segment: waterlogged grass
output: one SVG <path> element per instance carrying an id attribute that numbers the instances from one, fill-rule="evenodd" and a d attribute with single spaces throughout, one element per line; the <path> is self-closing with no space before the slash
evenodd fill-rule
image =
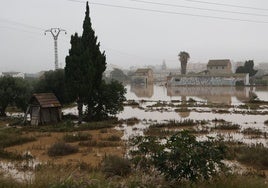
<path id="1" fill-rule="evenodd" d="M 252 128 L 247 128 L 243 130 L 240 132 L 246 135 L 263 135 L 264 134 L 260 129 Z"/>
<path id="2" fill-rule="evenodd" d="M 127 119 L 123 120 L 120 120 L 120 123 L 123 124 L 123 123 L 128 125 L 131 126 L 139 123 L 140 121 L 140 120 L 134 117 L 132 118 Z"/>
<path id="3" fill-rule="evenodd" d="M 30 137 L 28 136 L 23 135 L 23 133 L 20 129 L 14 128 L 10 128 L 10 127 L 8 128 L 1 128 L 0 131 L 0 148 L 4 148 L 16 145 L 20 145 L 25 143 L 35 141 L 36 139 L 35 137 L 31 136 Z"/>
<path id="4" fill-rule="evenodd" d="M 260 144 L 257 144 L 253 145 L 249 145 L 251 146 L 243 145 L 237 145 L 231 146 L 228 148 L 229 152 L 229 156 L 233 159 L 234 159 L 243 164 L 251 166 L 257 169 L 264 170 L 268 170 L 268 148 L 264 147 L 264 145 Z"/>
<path id="5" fill-rule="evenodd" d="M 150 127 L 155 127 L 159 128 L 163 127 L 172 128 L 180 127 L 189 126 L 204 125 L 207 124 L 207 121 L 203 120 L 200 121 L 191 119 L 186 119 L 184 120 L 179 120 L 181 121 L 174 120 L 170 120 L 165 123 L 156 123 L 151 125 Z"/>
<path id="6" fill-rule="evenodd" d="M 48 132 L 72 132 L 77 131 L 96 130 L 110 128 L 111 128 L 117 125 L 118 121 L 116 120 L 108 120 L 110 121 L 91 122 L 78 125 L 75 123 L 71 121 L 66 121 L 53 125 L 41 126 L 35 127 L 37 126 L 27 126 L 23 127 L 23 130 L 28 131 Z"/>
<path id="7" fill-rule="evenodd" d="M 230 122 L 226 122 L 222 123 L 218 125 L 215 126 L 214 129 L 221 130 L 238 130 L 242 127 L 241 126 L 237 124 L 233 124 Z"/>
<path id="8" fill-rule="evenodd" d="M 195 183 L 187 181 L 179 183 L 180 182 L 174 182 L 166 181 L 163 177 L 153 170 L 147 173 L 142 172 L 138 169 L 133 169 L 133 167 L 129 166 L 129 162 L 121 158 L 117 158 L 105 161 L 106 168 L 93 168 L 85 164 L 79 164 L 76 166 L 51 164 L 39 165 L 34 172 L 34 177 L 32 181 L 24 181 L 20 182 L 15 180 L 10 177 L 0 174 L 0 188 L 40 188 L 44 187 L 63 188 L 71 187 L 74 188 L 86 187 L 90 188 L 123 187 L 129 188 L 142 187 L 172 187 L 195 188 L 266 188 L 267 186 L 266 179 L 256 175 L 221 175 L 210 180 L 201 180 Z M 124 171 L 121 170 L 123 166 Z M 118 164 L 117 161 L 121 161 Z"/>
<path id="9" fill-rule="evenodd" d="M 114 142 L 119 141 L 121 141 L 121 137 L 116 135 L 112 135 L 107 138 L 105 139 L 108 141 Z"/>
<path id="10" fill-rule="evenodd" d="M 3 149 L 0 149 L 0 158 L 2 159 L 17 160 L 22 160 L 24 159 L 22 155 L 11 152 L 9 152 Z"/>
<path id="11" fill-rule="evenodd" d="M 108 147 L 116 147 L 121 145 L 122 144 L 118 142 L 104 141 L 100 141 L 93 140 L 89 141 L 85 141 L 79 142 L 79 146 L 86 147 L 97 147 L 101 148 Z"/>
<path id="12" fill-rule="evenodd" d="M 72 133 L 66 134 L 63 136 L 63 140 L 66 142 L 72 142 L 83 141 L 90 140 L 92 139 L 92 135 L 91 135 L 87 133 L 79 132 L 77 133 Z"/>

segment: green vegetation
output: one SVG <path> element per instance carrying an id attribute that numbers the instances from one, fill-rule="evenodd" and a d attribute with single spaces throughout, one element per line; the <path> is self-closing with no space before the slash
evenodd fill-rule
<path id="1" fill-rule="evenodd" d="M 247 128 L 241 131 L 243 134 L 250 135 L 260 135 L 265 134 L 259 129 L 251 128 Z"/>
<path id="2" fill-rule="evenodd" d="M 129 79 L 129 77 L 125 74 L 124 73 L 121 69 L 115 68 L 114 69 L 110 74 L 110 78 L 113 80 L 115 80 L 121 83 L 126 83 Z"/>
<path id="3" fill-rule="evenodd" d="M 121 141 L 121 137 L 116 135 L 112 135 L 110 136 L 105 140 L 109 141 L 113 141 L 111 142 L 117 141 Z"/>
<path id="4" fill-rule="evenodd" d="M 3 76 L 5 77 L 0 77 L 0 117 L 2 116 L 6 116 L 6 108 L 10 105 L 14 105 L 23 111 L 25 111 L 27 107 L 27 100 L 30 98 L 32 90 L 30 86 L 26 81 L 21 78 L 15 78 L 7 76 Z"/>
<path id="5" fill-rule="evenodd" d="M 256 145 L 247 146 L 245 145 L 235 146 L 232 148 L 233 158 L 242 163 L 262 170 L 267 170 L 268 168 L 268 160 L 267 162 L 268 154 L 268 148 L 265 147 L 261 144 L 254 144 Z"/>
<path id="6" fill-rule="evenodd" d="M 67 104 L 70 102 L 72 102 L 68 96 L 68 92 L 66 91 L 65 80 L 65 74 L 64 70 L 60 69 L 53 71 L 49 71 L 45 72 L 43 76 L 39 78 L 39 79 L 35 85 L 34 88 L 34 92 L 39 93 L 54 93 L 55 95 L 61 103 L 62 104 Z"/>
<path id="7" fill-rule="evenodd" d="M 224 122 L 220 123 L 220 124 L 215 126 L 214 129 L 223 130 L 238 130 L 242 127 L 241 126 L 237 124 L 233 124 L 230 122 Z"/>
<path id="8" fill-rule="evenodd" d="M 254 61 L 252 60 L 248 60 L 247 62 L 246 60 L 244 66 L 240 66 L 236 69 L 236 73 L 249 73 L 250 78 L 251 77 L 255 75 L 258 71 L 256 70 L 254 70 Z"/>
<path id="9" fill-rule="evenodd" d="M 109 115 L 114 115 L 123 109 L 123 102 L 125 99 L 124 95 L 126 91 L 122 85 L 117 82 L 113 81 L 110 83 L 105 83 L 102 76 L 106 68 L 106 58 L 105 53 L 100 51 L 100 45 L 97 41 L 97 37 L 95 36 L 95 32 L 92 28 L 91 20 L 89 14 L 89 7 L 87 2 L 82 36 L 80 36 L 76 33 L 71 36 L 71 49 L 69 50 L 69 54 L 66 58 L 65 76 L 68 93 L 72 99 L 77 101 L 78 109 L 79 123 L 81 123 L 83 118 L 83 105 L 86 105 L 86 109 L 85 120 L 90 121 L 94 119 L 101 119 L 105 118 Z"/>
<path id="10" fill-rule="evenodd" d="M 24 143 L 31 142 L 36 140 L 36 138 L 32 136 L 31 137 L 25 136 L 23 134 L 21 130 L 12 128 L 1 128 L 0 131 L 0 148 L 4 148 L 16 145 L 20 145 Z"/>
<path id="11" fill-rule="evenodd" d="M 178 121 L 176 120 L 170 120 L 166 123 L 158 123 L 150 125 L 150 127 L 158 127 L 156 128 L 165 127 L 173 128 L 178 127 L 189 126 L 204 125 L 208 122 L 204 120 L 201 120 L 201 121 L 190 119 L 186 119 Z"/>
<path id="12" fill-rule="evenodd" d="M 54 144 L 48 149 L 48 152 L 47 152 L 50 157 L 61 156 L 72 154 L 78 152 L 78 148 L 71 145 L 67 144 L 63 142 L 59 142 Z"/>
<path id="13" fill-rule="evenodd" d="M 98 147 L 102 148 L 107 147 L 115 147 L 120 146 L 120 143 L 118 142 L 104 141 L 100 141 L 93 140 L 89 141 L 85 141 L 79 142 L 79 146 L 88 147 Z"/>
<path id="14" fill-rule="evenodd" d="M 54 125 L 40 126 L 41 127 L 31 126 L 23 127 L 22 130 L 30 132 L 30 131 L 45 132 L 72 132 L 79 131 L 94 130 L 98 130 L 110 128 L 115 127 L 113 126 L 117 125 L 117 121 L 116 119 L 112 119 L 110 120 L 105 121 L 91 122 L 85 123 L 78 125 L 73 122 L 69 121 L 64 121 Z"/>
<path id="15" fill-rule="evenodd" d="M 180 182 L 186 180 L 193 182 L 203 179 L 208 179 L 218 174 L 225 167 L 221 161 L 225 155 L 225 146 L 219 140 L 215 140 L 209 137 L 207 141 L 197 141 L 195 136 L 191 135 L 186 131 L 182 131 L 166 139 L 166 142 L 164 143 L 156 137 L 149 136 L 143 137 L 138 137 L 132 140 L 132 145 L 138 148 L 131 151 L 132 159 L 135 164 L 146 171 L 153 167 L 157 169 L 167 180 Z"/>
<path id="16" fill-rule="evenodd" d="M 106 156 L 103 160 L 101 166 L 101 170 L 105 175 L 106 177 L 119 176 L 125 177 L 131 173 L 131 162 L 127 159 L 122 158 L 117 156 L 112 155 L 110 156 Z"/>

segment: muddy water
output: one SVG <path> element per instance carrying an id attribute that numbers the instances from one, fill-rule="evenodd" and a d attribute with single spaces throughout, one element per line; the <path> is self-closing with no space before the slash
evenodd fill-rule
<path id="1" fill-rule="evenodd" d="M 204 120 L 222 119 L 229 122 L 240 125 L 242 130 L 249 127 L 260 130 L 265 133 L 268 133 L 268 126 L 263 123 L 268 119 L 268 115 L 262 115 L 263 112 L 268 112 L 268 105 L 262 106 L 262 109 L 258 109 L 252 110 L 257 113 L 250 114 L 251 109 L 239 109 L 238 106 L 243 104 L 254 96 L 263 101 L 268 101 L 268 87 L 169 87 L 153 85 L 134 86 L 128 85 L 126 86 L 127 92 L 126 96 L 127 100 L 134 100 L 140 103 L 141 108 L 126 106 L 123 111 L 117 116 L 121 119 L 126 119 L 135 117 L 144 121 L 131 126 L 124 125 L 116 129 L 124 130 L 124 139 L 137 135 L 142 135 L 144 129 L 148 128 L 148 123 L 143 123 L 148 121 L 157 122 L 162 122 L 166 120 L 181 120 L 185 119 Z M 224 110 L 226 113 L 217 113 L 214 109 L 207 107 L 192 107 L 186 108 L 181 112 L 175 112 L 175 109 L 171 107 L 162 107 L 152 109 L 147 107 L 158 102 L 175 103 L 174 101 L 179 101 L 182 103 L 187 101 L 191 98 L 202 104 L 217 104 L 217 110 Z M 243 141 L 246 143 L 255 143 L 257 142 L 266 143 L 266 139 L 251 139 L 244 137 L 244 135 L 240 133 L 229 133 L 226 137 L 232 138 L 235 140 Z M 209 135 L 217 135 L 218 133 L 214 131 Z"/>

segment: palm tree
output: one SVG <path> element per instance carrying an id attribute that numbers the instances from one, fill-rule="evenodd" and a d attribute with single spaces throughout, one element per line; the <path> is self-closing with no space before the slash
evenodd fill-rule
<path id="1" fill-rule="evenodd" d="M 179 59 L 181 63 L 181 73 L 182 75 L 186 74 L 186 69 L 187 63 L 190 57 L 189 53 L 184 51 L 181 51 L 178 56 L 179 56 Z"/>

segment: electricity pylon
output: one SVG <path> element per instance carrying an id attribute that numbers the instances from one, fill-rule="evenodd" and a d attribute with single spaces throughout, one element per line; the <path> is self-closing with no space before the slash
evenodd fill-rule
<path id="1" fill-rule="evenodd" d="M 54 39 L 54 45 L 55 61 L 55 70 L 59 69 L 58 58 L 58 49 L 57 40 L 59 35 L 62 31 L 66 32 L 64 33 L 67 34 L 66 30 L 59 28 L 52 28 L 50 29 L 45 31 L 45 36 L 47 32 L 50 32 L 52 35 Z"/>

